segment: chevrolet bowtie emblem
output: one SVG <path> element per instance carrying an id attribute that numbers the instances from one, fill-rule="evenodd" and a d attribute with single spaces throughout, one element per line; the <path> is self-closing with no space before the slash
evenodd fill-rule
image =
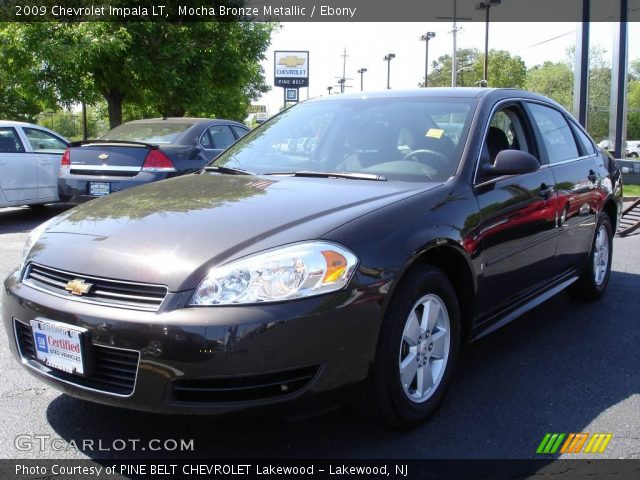
<path id="1" fill-rule="evenodd" d="M 288 67 L 291 68 L 297 67 L 302 65 L 305 63 L 305 59 L 303 58 L 298 57 L 294 56 L 287 56 L 282 58 L 278 61 L 278 65 L 283 65 Z"/>
<path id="2" fill-rule="evenodd" d="M 104 153 L 98 156 L 98 159 L 103 160 L 105 160 L 109 158 L 109 155 Z"/>
<path id="3" fill-rule="evenodd" d="M 70 281 L 66 284 L 65 289 L 74 295 L 80 296 L 88 293 L 93 285 L 93 284 L 89 283 L 85 283 L 83 279 L 75 279 Z"/>

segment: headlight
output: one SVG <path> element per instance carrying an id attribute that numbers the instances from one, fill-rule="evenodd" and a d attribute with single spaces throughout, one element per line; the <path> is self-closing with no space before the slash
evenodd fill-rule
<path id="1" fill-rule="evenodd" d="M 50 224 L 54 220 L 49 218 L 49 220 L 41 224 L 31 231 L 23 248 L 21 271 L 23 269 L 26 263 L 26 259 L 35 243 L 37 242 L 46 229 Z"/>
<path id="2" fill-rule="evenodd" d="M 283 247 L 250 256 L 210 270 L 208 274 L 196 290 L 189 305 L 221 305 L 272 302 L 312 296 L 334 291 L 341 289 L 347 285 L 357 265 L 357 257 L 345 248 L 332 243 L 318 241 L 301 243 Z"/>

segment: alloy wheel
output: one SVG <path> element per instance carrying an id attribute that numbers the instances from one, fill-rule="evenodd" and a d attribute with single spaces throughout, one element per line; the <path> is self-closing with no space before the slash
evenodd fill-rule
<path id="1" fill-rule="evenodd" d="M 605 225 L 600 225 L 597 234 L 595 242 L 593 260 L 593 271 L 595 284 L 599 286 L 603 283 L 607 275 L 609 259 L 609 238 L 608 231 Z"/>
<path id="2" fill-rule="evenodd" d="M 419 403 L 425 402 L 435 393 L 444 374 L 449 355 L 451 336 L 450 322 L 446 305 L 440 297 L 434 294 L 428 294 L 419 299 L 414 305 L 405 323 L 400 347 L 399 362 L 400 380 L 405 394 L 412 402 Z"/>

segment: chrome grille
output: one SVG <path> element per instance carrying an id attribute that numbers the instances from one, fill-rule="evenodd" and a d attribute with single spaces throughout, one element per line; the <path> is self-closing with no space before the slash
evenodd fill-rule
<path id="1" fill-rule="evenodd" d="M 156 311 L 168 293 L 167 287 L 163 286 L 143 284 L 101 278 L 67 272 L 32 263 L 28 267 L 23 280 L 25 284 L 74 300 L 88 301 L 92 303 Z M 82 296 L 74 295 L 65 289 L 68 283 L 79 278 L 93 285 L 87 294 Z"/>
<path id="2" fill-rule="evenodd" d="M 131 395 L 134 390 L 140 352 L 92 344 L 91 348 L 95 354 L 95 369 L 91 375 L 84 377 L 53 369 L 49 369 L 45 373 L 49 376 L 68 383 L 103 392 L 125 396 Z M 36 361 L 36 357 L 31 326 L 14 319 L 14 325 L 17 343 L 21 355 L 25 360 Z M 41 368 L 49 368 L 45 366 Z"/>

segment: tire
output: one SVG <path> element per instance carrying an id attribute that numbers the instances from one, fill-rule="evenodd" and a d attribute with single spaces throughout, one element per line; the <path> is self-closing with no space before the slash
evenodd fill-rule
<path id="1" fill-rule="evenodd" d="M 366 414 L 375 421 L 392 427 L 408 427 L 424 422 L 436 409 L 442 400 L 450 383 L 460 348 L 460 310 L 455 290 L 443 272 L 433 267 L 426 267 L 409 273 L 397 288 L 391 301 L 381 329 L 374 365 L 362 399 Z M 424 317 L 424 322 L 415 323 L 424 311 L 431 311 L 433 315 Z M 428 388 L 430 378 L 433 386 Z"/>
<path id="2" fill-rule="evenodd" d="M 582 300 L 593 301 L 599 299 L 606 290 L 610 277 L 613 248 L 613 231 L 609 217 L 606 213 L 601 213 L 597 221 L 594 237 L 588 259 L 584 266 L 579 279 L 571 285 L 569 292 L 575 297 Z"/>

